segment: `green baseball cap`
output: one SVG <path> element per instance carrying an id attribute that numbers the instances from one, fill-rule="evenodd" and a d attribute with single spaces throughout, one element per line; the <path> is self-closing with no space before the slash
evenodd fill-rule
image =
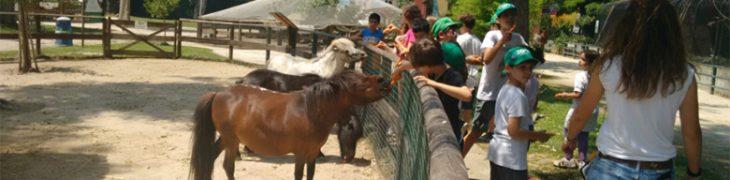
<path id="1" fill-rule="evenodd" d="M 534 58 L 530 50 L 524 47 L 520 46 L 516 47 L 513 47 L 508 50 L 505 54 L 504 59 L 504 64 L 507 66 L 514 67 L 521 64 L 526 63 L 534 63 L 536 64 L 540 62 L 539 60 Z M 506 72 L 504 69 L 502 72 L 503 76 Z"/>
<path id="2" fill-rule="evenodd" d="M 503 13 L 508 10 L 516 10 L 516 6 L 510 3 L 501 3 L 503 4 L 499 5 L 497 9 L 492 16 L 490 21 L 488 22 L 491 24 L 496 23 L 496 19 Z"/>
<path id="3" fill-rule="evenodd" d="M 441 32 L 445 31 L 451 27 L 454 26 L 460 27 L 462 23 L 453 21 L 452 19 L 447 17 L 444 17 L 439 19 L 433 24 L 432 31 L 434 37 L 438 37 L 438 34 Z"/>

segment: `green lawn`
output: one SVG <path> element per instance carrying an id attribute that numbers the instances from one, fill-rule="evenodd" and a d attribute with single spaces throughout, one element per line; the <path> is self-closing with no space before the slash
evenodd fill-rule
<path id="1" fill-rule="evenodd" d="M 61 47 L 50 47 L 42 49 L 42 55 L 57 58 L 77 59 L 84 58 L 99 58 L 103 55 L 102 46 L 98 44 L 96 45 L 88 45 L 84 47 L 79 46 Z M 227 58 L 213 53 L 212 50 L 203 48 L 182 46 L 182 58 L 189 59 L 214 60 L 227 60 Z M 147 44 L 139 43 L 127 49 L 127 50 L 150 51 L 155 52 L 155 50 Z M 0 59 L 10 59 L 17 58 L 18 53 L 17 49 L 12 51 L 0 51 Z M 127 44 L 112 44 L 112 49 L 119 49 Z M 171 51 L 173 47 L 169 45 L 162 45 L 161 48 L 166 51 Z M 130 57 L 123 55 L 116 55 L 113 57 Z"/>
<path id="2" fill-rule="evenodd" d="M 555 99 L 554 94 L 572 89 L 567 87 L 552 87 L 544 84 L 541 89 L 537 111 L 546 116 L 542 120 L 536 121 L 535 130 L 546 130 L 557 135 L 545 143 L 533 143 L 528 154 L 529 170 L 530 176 L 536 176 L 545 179 L 580 179 L 582 178 L 577 169 L 562 169 L 553 166 L 551 162 L 564 156 L 561 150 L 561 146 L 563 141 L 563 125 L 565 115 L 571 104 L 571 101 Z M 728 171 L 727 167 L 719 167 L 720 165 L 704 161 L 702 165 L 703 169 L 703 178 L 708 179 L 721 179 L 721 172 L 708 170 L 708 169 L 723 170 Z M 677 157 L 675 161 L 675 174 L 677 179 L 684 179 L 686 167 L 686 158 L 683 151 L 680 147 L 677 151 Z M 597 152 L 595 141 L 598 131 L 590 133 L 589 149 L 589 154 Z M 602 108 L 599 117 L 599 128 L 605 116 L 605 108 Z M 675 137 L 681 138 L 680 131 L 675 130 Z M 577 151 L 573 153 L 577 156 Z"/>

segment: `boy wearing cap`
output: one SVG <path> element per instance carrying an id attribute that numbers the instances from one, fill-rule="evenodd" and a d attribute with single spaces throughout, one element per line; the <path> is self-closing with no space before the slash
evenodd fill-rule
<path id="1" fill-rule="evenodd" d="M 503 3 L 497 9 L 493 15 L 490 22 L 498 26 L 500 30 L 492 30 L 487 33 L 484 38 L 481 45 L 483 52 L 481 60 L 483 64 L 479 86 L 477 90 L 474 108 L 473 126 L 472 131 L 468 133 L 464 140 L 463 156 L 465 157 L 468 152 L 479 136 L 485 132 L 489 132 L 493 126 L 491 120 L 494 114 L 497 95 L 505 80 L 500 74 L 504 67 L 502 60 L 507 49 L 517 46 L 525 46 L 527 45 L 522 36 L 517 33 L 512 33 L 515 29 L 515 23 L 516 7 L 509 3 Z"/>
<path id="2" fill-rule="evenodd" d="M 456 70 L 462 74 L 462 77 L 466 77 L 465 55 L 463 51 L 459 45 L 456 41 L 456 35 L 457 30 L 462 24 L 458 22 L 455 22 L 451 19 L 447 17 L 444 17 L 437 20 L 434 24 L 432 28 L 432 32 L 437 41 L 441 44 L 441 48 L 443 52 L 443 57 L 445 62 L 452 68 Z"/>
<path id="3" fill-rule="evenodd" d="M 488 158 L 490 162 L 490 171 L 491 179 L 527 179 L 527 153 L 529 142 L 534 141 L 546 142 L 553 134 L 548 133 L 541 131 L 536 132 L 529 130 L 532 120 L 529 109 L 528 100 L 523 91 L 528 80 L 532 74 L 532 70 L 538 62 L 531 54 L 529 50 L 523 47 L 515 47 L 508 50 L 505 55 L 503 60 L 505 65 L 504 72 L 507 77 L 507 81 L 504 86 L 500 89 L 496 101 L 496 106 L 494 120 L 495 125 L 493 138 L 489 142 L 489 149 Z"/>
<path id="4" fill-rule="evenodd" d="M 413 77 L 418 82 L 422 82 L 426 85 L 431 86 L 436 90 L 443 105 L 444 110 L 447 115 L 458 144 L 461 144 L 461 134 L 460 130 L 464 122 L 460 118 L 459 101 L 467 102 L 471 101 L 472 95 L 470 89 L 465 86 L 464 77 L 452 67 L 447 66 L 442 58 L 443 53 L 439 44 L 432 39 L 428 38 L 423 38 L 416 41 L 409 51 L 410 61 L 410 65 L 405 63 L 395 71 L 398 74 L 411 66 L 421 75 Z"/>

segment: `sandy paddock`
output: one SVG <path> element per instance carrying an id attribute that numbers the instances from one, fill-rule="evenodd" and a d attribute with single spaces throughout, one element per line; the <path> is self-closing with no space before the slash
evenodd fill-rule
<path id="1" fill-rule="evenodd" d="M 199 96 L 208 91 L 220 90 L 251 70 L 247 67 L 225 63 L 181 60 L 139 59 L 121 60 L 95 60 L 44 62 L 38 64 L 44 72 L 17 76 L 17 63 L 0 63 L 0 98 L 11 100 L 15 105 L 13 110 L 0 110 L 0 179 L 187 179 L 188 173 L 192 120 L 193 111 Z M 371 150 L 365 141 L 361 140 L 355 162 L 348 164 L 339 163 L 339 150 L 335 135 L 331 135 L 323 150 L 326 157 L 319 160 L 315 177 L 319 179 L 380 179 Z M 293 155 L 284 157 L 270 158 L 252 156 L 236 161 L 236 177 L 242 179 L 291 179 L 293 175 Z M 225 179 L 221 166 L 222 158 L 218 158 L 214 175 L 215 179 Z"/>

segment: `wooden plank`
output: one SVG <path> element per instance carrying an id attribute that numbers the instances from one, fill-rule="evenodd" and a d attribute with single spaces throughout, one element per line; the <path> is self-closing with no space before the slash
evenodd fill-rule
<path id="1" fill-rule="evenodd" d="M 170 52 L 164 52 L 148 51 L 128 50 L 111 50 L 109 51 L 113 54 L 119 54 L 136 56 L 140 56 L 159 57 L 172 58 L 174 55 L 174 53 Z"/>
<path id="2" fill-rule="evenodd" d="M 235 30 L 233 26 L 230 26 L 229 29 L 229 40 L 232 42 L 234 39 L 234 34 Z M 232 61 L 233 59 L 233 45 L 230 45 L 229 43 L 229 61 Z"/>
<path id="3" fill-rule="evenodd" d="M 137 36 L 140 38 L 145 39 L 142 41 L 149 41 L 150 36 L 151 37 L 155 37 L 155 35 L 159 34 L 159 33 L 164 31 L 168 29 L 169 28 L 164 28 L 157 31 L 145 36 Z M 127 48 L 132 46 L 132 45 L 136 44 L 141 41 L 139 40 L 137 40 L 119 49 L 119 50 L 123 50 Z M 162 49 L 156 48 L 157 49 L 161 50 Z M 160 51 L 163 52 L 165 51 Z M 173 38 L 174 40 L 174 37 Z"/>
<path id="4" fill-rule="evenodd" d="M 119 39 L 132 40 L 136 40 L 137 38 L 136 36 L 128 34 L 111 34 L 112 39 Z M 175 41 L 175 37 L 165 36 L 153 36 L 155 37 L 150 37 L 146 39 L 149 41 Z"/>
<path id="5" fill-rule="evenodd" d="M 102 27 L 103 35 L 102 45 L 103 47 L 103 56 L 106 58 L 112 58 L 111 47 L 111 24 L 110 26 L 111 19 L 112 18 L 108 17 L 107 18 L 103 20 L 103 29 Z"/>
<path id="6" fill-rule="evenodd" d="M 50 32 L 42 32 L 44 33 L 36 34 L 30 34 L 31 38 L 50 39 L 67 39 L 71 38 L 76 39 L 91 39 L 100 40 L 104 37 L 103 36 L 102 34 L 84 34 L 86 35 L 78 34 L 54 34 Z M 16 33 L 4 33 L 0 34 L 0 39 L 18 39 L 18 34 Z"/>
<path id="7" fill-rule="evenodd" d="M 67 14 L 63 14 L 45 13 L 28 13 L 28 15 L 39 16 L 55 16 L 53 17 L 63 16 L 77 18 L 85 17 L 86 18 L 92 18 L 103 19 L 106 17 L 102 16 L 97 16 L 83 15 Z M 18 12 L 0 12 L 0 15 L 18 15 Z"/>

